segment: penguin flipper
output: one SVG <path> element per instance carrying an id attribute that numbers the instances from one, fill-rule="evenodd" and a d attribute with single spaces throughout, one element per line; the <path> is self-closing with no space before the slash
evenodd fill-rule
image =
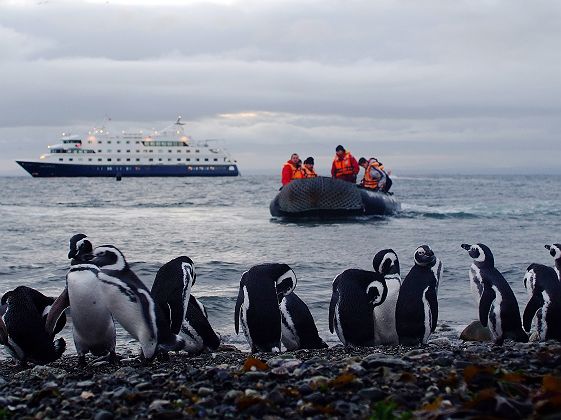
<path id="1" fill-rule="evenodd" d="M 434 332 L 436 328 L 438 319 L 438 307 L 437 294 L 435 288 L 429 288 L 425 295 L 430 307 L 431 315 L 431 332 Z"/>
<path id="2" fill-rule="evenodd" d="M 531 298 L 528 302 L 524 311 L 523 316 L 523 327 L 526 332 L 530 332 L 532 321 L 537 311 L 542 307 L 544 302 L 541 293 L 534 293 Z"/>
<path id="3" fill-rule="evenodd" d="M 57 332 L 57 325 L 60 318 L 64 312 L 70 305 L 69 297 L 68 293 L 68 289 L 66 286 L 61 294 L 52 304 L 46 319 L 45 324 L 45 329 L 50 337 L 54 336 Z"/>
<path id="4" fill-rule="evenodd" d="M 339 295 L 338 291 L 334 288 L 331 299 L 330 303 L 329 312 L 329 329 L 332 334 L 334 333 L 335 315 L 335 306 L 339 299 Z"/>
<path id="5" fill-rule="evenodd" d="M 484 327 L 488 327 L 488 318 L 490 309 L 493 302 L 496 296 L 492 288 L 485 284 L 484 286 L 483 293 L 480 300 L 479 305 L 479 319 L 481 323 Z"/>
<path id="6" fill-rule="evenodd" d="M 242 283 L 240 285 L 239 292 L 235 306 L 235 330 L 236 334 L 239 334 L 239 324 L 240 310 L 244 300 L 243 287 Z"/>

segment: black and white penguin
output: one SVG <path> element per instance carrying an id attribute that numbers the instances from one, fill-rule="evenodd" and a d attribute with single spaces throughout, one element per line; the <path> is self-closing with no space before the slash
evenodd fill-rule
<path id="1" fill-rule="evenodd" d="M 426 344 L 430 336 L 436 327 L 438 319 L 438 304 L 437 295 L 439 284 L 442 274 L 442 263 L 434 254 L 433 250 L 427 245 L 422 245 L 415 250 L 414 257 L 414 265 L 402 282 L 396 306 L 396 327 L 400 344 L 409 345 Z"/>
<path id="2" fill-rule="evenodd" d="M 82 365 L 86 363 L 86 354 L 90 352 L 95 356 L 108 356 L 111 361 L 115 361 L 116 331 L 112 315 L 105 303 L 98 278 L 99 268 L 92 264 L 73 264 L 66 276 L 66 287 L 52 305 L 46 321 L 46 328 L 49 333 L 66 308 L 71 307 L 72 311 L 73 337 L 78 357 L 78 363 Z"/>
<path id="3" fill-rule="evenodd" d="M 71 259 L 71 265 L 84 263 L 87 262 L 85 256 L 90 255 L 93 250 L 92 244 L 84 233 L 80 233 L 71 237 L 69 243 L 69 249 L 68 258 Z"/>
<path id="4" fill-rule="evenodd" d="M 472 289 L 476 289 L 475 298 L 479 293 L 479 318 L 482 325 L 489 328 L 495 344 L 502 344 L 505 338 L 521 342 L 528 342 L 528 337 L 523 330 L 517 300 L 510 286 L 502 275 L 495 267 L 493 254 L 486 245 L 479 243 L 474 245 L 462 244 L 461 247 L 467 251 L 473 260 L 472 268 L 470 268 L 470 277 L 472 285 Z"/>
<path id="5" fill-rule="evenodd" d="M 130 334 L 139 341 L 144 357 L 151 361 L 158 351 L 176 351 L 184 347 L 184 342 L 181 338 L 170 331 L 169 318 L 163 315 L 161 310 L 144 284 L 130 268 L 123 254 L 115 247 L 111 245 L 103 245 L 95 248 L 90 263 L 95 265 L 101 269 L 97 275 L 104 302 L 113 316 L 123 327 Z"/>
<path id="6" fill-rule="evenodd" d="M 329 346 L 320 338 L 312 315 L 307 305 L 294 291 L 288 295 L 284 296 L 280 303 L 281 318 L 282 322 L 281 327 L 282 333 L 281 340 L 286 349 L 290 351 L 302 349 L 315 349 L 326 348 Z"/>
<path id="7" fill-rule="evenodd" d="M 281 351 L 281 316 L 279 304 L 283 297 L 292 292 L 296 286 L 297 280 L 295 273 L 287 264 L 273 263 L 266 263 L 253 266 L 241 276 L 238 296 L 235 307 L 235 330 L 238 335 L 240 321 L 245 336 L 253 352 L 264 352 Z"/>
<path id="8" fill-rule="evenodd" d="M 195 266 L 191 258 L 184 256 L 180 256 L 166 263 L 158 270 L 151 290 L 151 294 L 154 300 L 159 306 L 172 334 L 179 334 L 182 324 L 185 319 L 190 297 L 191 289 L 196 280 Z"/>
<path id="9" fill-rule="evenodd" d="M 196 297 L 191 294 L 189 300 L 186 316 L 181 328 L 180 336 L 184 339 L 185 343 L 184 350 L 190 353 L 199 353 L 206 350 L 214 351 L 218 349 L 220 345 L 220 338 L 213 329 L 208 319 L 208 315 L 205 306 Z"/>
<path id="10" fill-rule="evenodd" d="M 554 258 L 554 268 L 557 274 L 558 279 L 561 281 L 561 244 L 552 244 L 550 245 L 545 245 L 545 248 L 549 251 L 550 255 Z"/>
<path id="11" fill-rule="evenodd" d="M 45 321 L 51 306 L 55 299 L 44 295 L 35 289 L 24 286 L 19 286 L 13 290 L 6 292 L 0 300 L 0 343 L 7 347 L 8 352 L 24 366 L 28 361 L 36 364 L 45 364 L 57 360 L 63 353 L 66 347 L 65 339 L 61 338 L 53 341 L 54 335 L 62 330 L 66 322 L 66 316 L 61 316 L 53 329 L 53 335 L 49 334 L 45 328 Z"/>
<path id="12" fill-rule="evenodd" d="M 531 264 L 527 270 L 524 279 L 524 285 L 530 298 L 523 313 L 523 325 L 526 332 L 530 333 L 533 325 L 535 326 L 535 330 L 537 341 L 544 341 L 552 339 L 561 340 L 561 284 L 554 269 L 550 267 L 540 264 Z"/>
<path id="13" fill-rule="evenodd" d="M 400 267 L 397 255 L 392 249 L 385 249 L 378 252 L 373 259 L 373 265 L 374 271 L 380 274 L 384 277 L 388 291 L 386 298 L 380 305 L 374 307 L 375 341 L 375 345 L 394 345 L 399 344 L 399 339 L 396 328 L 395 311 L 402 280 L 400 274 Z"/>
<path id="14" fill-rule="evenodd" d="M 331 333 L 336 332 L 341 342 L 346 346 L 375 346 L 374 308 L 385 301 L 387 294 L 387 287 L 383 275 L 372 271 L 357 269 L 347 269 L 335 277 L 332 286 L 332 295 L 329 310 L 329 329 Z"/>

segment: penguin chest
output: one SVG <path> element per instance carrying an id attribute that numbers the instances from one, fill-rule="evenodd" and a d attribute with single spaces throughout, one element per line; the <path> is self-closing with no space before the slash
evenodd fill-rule
<path id="1" fill-rule="evenodd" d="M 281 338 L 282 342 L 288 350 L 297 350 L 300 346 L 300 339 L 292 316 L 288 309 L 286 304 L 286 300 L 283 300 L 280 305 L 281 315 Z"/>
<path id="2" fill-rule="evenodd" d="M 204 348 L 204 343 L 203 339 L 193 326 L 186 320 L 182 323 L 180 335 L 185 341 L 185 347 L 184 349 L 188 352 L 192 352 L 194 353 L 202 351 Z"/>
<path id="3" fill-rule="evenodd" d="M 429 289 L 428 285 L 424 290 L 422 295 L 424 315 L 423 324 L 423 331 L 422 344 L 426 344 L 431 333 L 432 327 L 432 312 L 430 308 L 430 303 L 427 297 L 427 293 Z"/>
<path id="4" fill-rule="evenodd" d="M 141 341 L 149 339 L 155 340 L 157 336 L 155 305 L 153 300 L 147 291 L 140 289 L 134 290 L 124 282 L 116 278 L 100 273 L 99 277 L 102 281 L 101 290 L 107 307 L 114 317 L 132 336 Z"/>
<path id="5" fill-rule="evenodd" d="M 397 301 L 401 284 L 399 276 L 395 277 L 390 276 L 386 276 L 387 296 L 385 300 L 381 305 L 374 307 L 374 312 L 375 344 L 386 345 L 392 345 L 400 343 L 396 328 L 396 323 L 395 314 Z"/>
<path id="6" fill-rule="evenodd" d="M 495 298 L 491 304 L 488 316 L 489 326 L 491 332 L 495 338 L 502 337 L 503 333 L 503 323 L 501 315 L 502 314 L 502 310 L 501 306 L 503 301 L 501 292 L 499 290 L 496 286 L 491 286 L 495 293 Z"/>
<path id="7" fill-rule="evenodd" d="M 536 318 L 536 326 L 540 341 L 544 341 L 548 339 L 548 316 L 551 304 L 551 299 L 549 295 L 546 291 L 542 291 L 543 304 L 540 310 L 537 311 L 535 316 Z"/>
<path id="8" fill-rule="evenodd" d="M 483 292 L 483 281 L 481 273 L 479 268 L 473 263 L 470 268 L 469 274 L 470 282 L 470 288 L 473 295 L 475 301 L 477 305 L 479 305 L 480 299 Z"/>
<path id="9" fill-rule="evenodd" d="M 240 314 L 240 318 L 242 329 L 250 347 L 253 347 L 253 340 L 251 336 L 251 333 L 248 322 L 248 310 L 250 306 L 250 302 L 248 292 L 246 286 L 243 286 L 242 290 L 244 295 L 244 299 L 241 307 Z"/>
<path id="10" fill-rule="evenodd" d="M 112 321 L 111 314 L 104 302 L 104 297 L 100 289 L 98 282 L 69 282 L 68 287 L 68 291 L 72 317 L 74 328 L 86 332 L 90 332 L 95 335 L 100 326 L 104 328 Z"/>

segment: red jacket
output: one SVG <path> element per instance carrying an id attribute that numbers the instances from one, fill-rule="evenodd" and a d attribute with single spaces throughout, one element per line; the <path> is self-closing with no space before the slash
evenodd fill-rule
<path id="1" fill-rule="evenodd" d="M 283 166 L 281 176 L 281 181 L 283 186 L 287 184 L 292 180 L 297 169 L 295 165 L 293 164 L 291 160 L 288 160 Z"/>
<path id="2" fill-rule="evenodd" d="M 351 182 L 356 182 L 356 177 L 359 172 L 360 168 L 357 161 L 350 153 L 351 152 L 346 152 L 343 158 L 339 158 L 339 156 L 335 155 L 332 165 L 331 173 L 332 177 L 343 180 Z"/>

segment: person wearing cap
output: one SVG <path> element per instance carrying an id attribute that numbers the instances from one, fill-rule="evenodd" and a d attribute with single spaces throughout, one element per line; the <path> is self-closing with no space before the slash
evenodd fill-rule
<path id="1" fill-rule="evenodd" d="M 333 178 L 335 178 L 355 183 L 357 175 L 360 169 L 357 160 L 341 145 L 336 146 L 336 154 L 333 161 L 332 165 L 331 174 Z"/>
<path id="2" fill-rule="evenodd" d="M 303 169 L 302 167 L 305 178 L 313 178 L 318 176 L 314 170 L 314 161 L 313 157 L 309 157 L 304 160 Z"/>
<path id="3" fill-rule="evenodd" d="M 283 166 L 281 176 L 281 181 L 283 186 L 289 183 L 294 179 L 303 178 L 301 170 L 298 166 L 298 162 L 301 162 L 298 153 L 293 153 L 290 158 Z"/>
<path id="4" fill-rule="evenodd" d="M 371 158 L 368 160 L 362 156 L 357 163 L 365 169 L 364 176 L 360 184 L 362 187 L 375 190 L 381 190 L 384 192 L 388 192 L 391 186 L 392 182 L 386 172 L 382 163 L 375 158 Z"/>

